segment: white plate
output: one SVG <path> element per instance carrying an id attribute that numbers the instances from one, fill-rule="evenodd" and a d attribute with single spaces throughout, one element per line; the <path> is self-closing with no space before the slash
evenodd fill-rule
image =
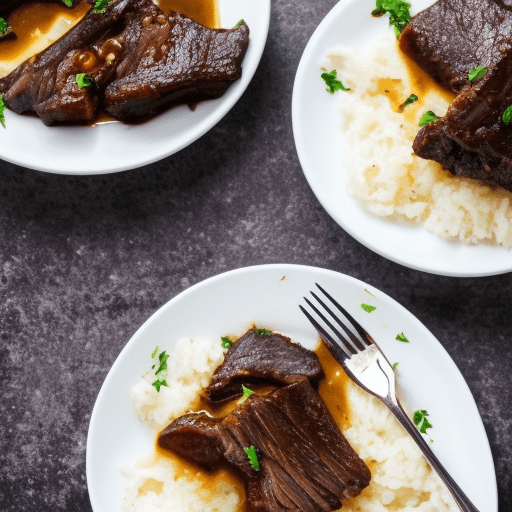
<path id="1" fill-rule="evenodd" d="M 102 124 L 94 127 L 72 126 L 46 127 L 39 118 L 22 116 L 6 110 L 5 116 L 7 128 L 0 131 L 0 158 L 28 168 L 54 173 L 84 175 L 112 173 L 147 165 L 170 155 L 192 143 L 215 125 L 230 110 L 246 89 L 255 72 L 261 57 L 267 37 L 270 17 L 270 0 L 219 0 L 220 22 L 223 28 L 233 27 L 240 19 L 244 19 L 250 28 L 250 42 L 242 64 L 242 77 L 230 86 L 221 98 L 200 102 L 194 112 L 185 105 L 176 107 L 142 124 L 128 125 L 117 122 Z"/>
<path id="2" fill-rule="evenodd" d="M 512 271 L 512 252 L 503 248 L 482 245 L 470 246 L 454 242 L 448 242 L 428 232 L 422 227 L 410 226 L 375 216 L 366 211 L 347 191 L 345 181 L 346 172 L 341 161 L 341 151 L 345 143 L 340 127 L 340 120 L 332 95 L 326 93 L 325 85 L 320 76 L 320 63 L 334 47 L 341 45 L 363 48 L 371 44 L 389 30 L 388 17 L 372 18 L 370 14 L 375 5 L 375 0 L 341 0 L 329 13 L 314 32 L 303 54 L 296 75 L 293 92 L 292 107 L 293 133 L 298 154 L 305 176 L 318 200 L 337 223 L 351 235 L 374 252 L 403 265 L 435 274 L 455 276 L 478 276 L 499 274 Z M 432 0 L 414 0 L 412 14 L 432 4 Z"/>
<path id="3" fill-rule="evenodd" d="M 394 300 L 378 290 L 353 278 L 329 270 L 291 265 L 266 265 L 232 271 L 199 283 L 174 298 L 153 315 L 136 333 L 124 348 L 107 376 L 98 396 L 90 421 L 87 446 L 87 479 L 90 498 L 94 512 L 118 512 L 121 490 L 128 483 L 116 472 L 119 460 L 130 462 L 154 450 L 154 436 L 137 417 L 130 404 L 130 389 L 150 364 L 150 355 L 156 345 L 171 351 L 176 340 L 184 336 L 206 336 L 220 341 L 222 335 L 243 334 L 253 323 L 286 333 L 301 344 L 313 348 L 317 335 L 297 306 L 317 281 L 335 296 L 369 331 L 379 343 L 390 360 L 400 362 L 399 385 L 406 405 L 410 410 L 427 409 L 434 427 L 431 434 L 435 440 L 432 449 L 481 512 L 497 512 L 497 489 L 493 461 L 484 428 L 472 396 L 463 378 L 443 347 L 421 323 Z M 369 315 L 358 306 L 364 302 L 378 307 Z M 406 335 L 410 343 L 397 342 L 394 338 L 400 331 Z"/>

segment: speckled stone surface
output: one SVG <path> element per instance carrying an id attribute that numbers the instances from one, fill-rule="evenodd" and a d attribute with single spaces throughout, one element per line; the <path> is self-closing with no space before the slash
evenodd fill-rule
<path id="1" fill-rule="evenodd" d="M 278 0 L 273 3 L 269 37 L 262 61 L 248 90 L 228 115 L 212 130 L 188 148 L 154 165 L 120 174 L 91 177 L 72 177 L 39 173 L 0 161 L 0 510 L 5 511 L 58 511 L 91 512 L 85 476 L 85 457 L 88 422 L 99 389 L 117 355 L 139 326 L 162 305 L 192 284 L 231 269 L 263 263 L 298 263 L 328 268 L 359 278 L 389 294 L 417 316 L 443 344 L 468 382 L 477 404 L 491 445 L 497 474 L 500 512 L 512 511 L 512 336 L 511 305 L 512 275 L 470 279 L 441 277 L 407 269 L 369 251 L 340 229 L 316 200 L 303 175 L 294 147 L 290 109 L 294 76 L 302 51 L 316 26 L 334 4 L 334 0 Z"/>

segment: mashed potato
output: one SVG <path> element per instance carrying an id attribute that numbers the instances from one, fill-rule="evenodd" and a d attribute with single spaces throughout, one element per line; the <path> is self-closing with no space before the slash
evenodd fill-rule
<path id="1" fill-rule="evenodd" d="M 458 509 L 444 485 L 428 465 L 417 447 L 383 404 L 348 380 L 345 391 L 352 426 L 343 432 L 351 444 L 372 471 L 372 481 L 361 495 L 344 503 L 343 512 L 359 511 L 376 512 L 454 512 Z M 236 512 L 240 510 L 242 499 L 234 484 L 225 478 L 218 478 L 205 487 L 194 472 L 184 473 L 171 458 L 162 457 L 153 453 L 131 465 L 121 462 L 118 469 L 129 481 L 124 491 L 121 508 L 125 512 Z M 196 403 L 198 390 L 207 385 L 215 368 L 222 362 L 223 354 L 220 344 L 198 338 L 193 340 L 183 338 L 177 343 L 175 353 L 171 355 L 168 388 L 162 387 L 159 394 L 150 384 L 151 376 L 144 376 L 132 388 L 132 401 L 135 411 L 155 434 L 175 418 L 189 411 Z"/>
<path id="2" fill-rule="evenodd" d="M 488 187 L 476 181 L 454 177 L 437 163 L 421 159 L 413 154 L 412 143 L 419 128 L 418 124 L 422 114 L 430 109 L 441 118 L 446 112 L 452 98 L 435 87 L 419 92 L 427 78 L 414 82 L 391 31 L 373 47 L 364 51 L 351 48 L 340 47 L 334 50 L 321 65 L 328 70 L 336 69 L 338 77 L 350 91 L 336 93 L 341 116 L 341 126 L 349 147 L 358 151 L 345 151 L 342 156 L 348 175 L 349 191 L 373 214 L 425 224 L 428 230 L 447 239 L 457 239 L 466 243 L 489 243 L 512 248 L 512 194 L 502 189 Z M 397 107 L 414 92 L 420 99 L 399 112 Z"/>

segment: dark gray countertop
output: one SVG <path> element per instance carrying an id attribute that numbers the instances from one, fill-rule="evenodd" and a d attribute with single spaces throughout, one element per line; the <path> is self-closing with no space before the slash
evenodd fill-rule
<path id="1" fill-rule="evenodd" d="M 216 127 L 188 148 L 152 166 L 117 174 L 93 177 L 74 177 L 44 174 L 0 161 L 0 378 L 0 509 L 7 511 L 90 511 L 85 474 L 85 454 L 88 423 L 99 388 L 117 355 L 139 326 L 164 303 L 194 283 L 231 269 L 263 263 L 297 263 L 332 269 L 366 281 L 396 299 L 422 321 L 444 345 L 469 384 L 483 419 L 496 465 L 500 512 L 512 511 L 512 325 L 510 307 L 512 275 L 469 279 L 442 277 L 407 269 L 370 252 L 338 227 L 316 200 L 303 175 L 293 141 L 290 108 L 295 71 L 307 40 L 335 1 L 274 1 L 268 42 L 256 75 L 240 101 Z"/>

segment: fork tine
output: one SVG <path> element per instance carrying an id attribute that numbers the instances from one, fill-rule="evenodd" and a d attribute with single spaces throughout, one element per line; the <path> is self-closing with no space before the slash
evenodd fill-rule
<path id="1" fill-rule="evenodd" d="M 362 351 L 366 348 L 363 344 L 353 333 L 341 320 L 338 316 L 333 313 L 329 308 L 314 292 L 310 292 L 312 295 L 320 304 L 331 316 L 334 320 L 344 331 L 358 351 Z"/>
<path id="2" fill-rule="evenodd" d="M 374 341 L 364 328 L 351 316 L 346 309 L 342 306 L 327 292 L 317 283 L 315 283 L 320 290 L 340 311 L 346 318 L 350 321 L 354 328 L 362 338 L 365 343 L 369 346 L 375 343 Z"/>
<path id="3" fill-rule="evenodd" d="M 346 352 L 341 345 L 332 339 L 332 338 L 317 320 L 301 305 L 299 305 L 300 309 L 306 316 L 316 329 L 322 339 L 327 346 L 329 351 L 337 353 L 339 355 L 340 359 L 337 358 L 339 362 L 344 361 L 347 359 L 350 359 L 351 355 Z"/>

